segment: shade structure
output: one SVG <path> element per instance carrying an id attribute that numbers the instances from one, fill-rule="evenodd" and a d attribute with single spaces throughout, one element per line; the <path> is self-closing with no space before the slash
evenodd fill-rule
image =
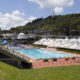
<path id="1" fill-rule="evenodd" d="M 60 47 L 60 46 L 63 41 L 63 39 L 55 39 L 47 46 L 50 47 Z"/>
<path id="2" fill-rule="evenodd" d="M 71 46 L 68 47 L 71 49 L 75 49 L 80 50 L 80 42 L 76 42 Z"/>
<path id="3" fill-rule="evenodd" d="M 17 38 L 20 39 L 25 39 L 26 37 L 27 36 L 23 33 L 20 33 Z"/>
<path id="4" fill-rule="evenodd" d="M 46 39 L 43 43 L 43 45 L 47 46 L 47 45 L 54 40 L 51 39 Z"/>
<path id="5" fill-rule="evenodd" d="M 24 33 L 20 33 L 19 36 L 24 36 L 25 34 Z"/>
<path id="6" fill-rule="evenodd" d="M 8 42 L 9 41 L 5 40 L 4 39 L 3 44 L 7 44 Z"/>
<path id="7" fill-rule="evenodd" d="M 54 41 L 54 39 L 51 39 L 50 41 L 46 43 L 46 47 L 47 45 L 49 47 Z"/>
<path id="8" fill-rule="evenodd" d="M 65 38 L 63 42 L 60 46 L 61 48 L 65 48 L 66 45 L 69 44 L 69 40 L 70 41 L 67 37 L 66 40 Z"/>
<path id="9" fill-rule="evenodd" d="M 53 47 L 58 48 L 62 48 L 73 49 L 80 50 L 80 38 L 76 39 L 76 38 L 67 39 L 69 38 L 61 39 L 51 39 L 53 38 L 49 39 L 44 39 L 44 38 L 34 43 L 35 44 L 40 45 L 44 45 L 48 47 L 52 47 L 51 48 Z"/>
<path id="10" fill-rule="evenodd" d="M 76 42 L 74 43 L 68 47 L 70 48 L 68 49 L 77 49 L 78 45 Z"/>
<path id="11" fill-rule="evenodd" d="M 47 39 L 44 38 L 40 39 L 40 40 L 35 42 L 34 44 L 40 45 L 44 45 L 42 44 L 47 41 L 45 40 Z"/>
<path id="12" fill-rule="evenodd" d="M 60 46 L 64 43 L 64 39 L 58 39 L 56 43 L 55 45 L 54 43 L 54 47 L 62 47 Z"/>
<path id="13" fill-rule="evenodd" d="M 49 47 L 54 47 L 54 44 L 56 44 L 57 40 L 53 40 L 50 44 L 46 45 Z"/>
<path id="14" fill-rule="evenodd" d="M 76 42 L 78 40 L 74 38 L 73 38 L 69 40 L 71 41 L 69 42 Z"/>

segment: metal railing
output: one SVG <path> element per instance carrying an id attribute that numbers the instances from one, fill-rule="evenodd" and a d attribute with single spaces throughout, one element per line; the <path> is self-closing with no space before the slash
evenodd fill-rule
<path id="1" fill-rule="evenodd" d="M 9 54 L 21 59 L 25 61 L 30 61 L 30 57 L 28 57 L 24 55 L 17 52 L 15 52 L 12 50 L 8 48 L 2 47 L 0 48 L 9 53 L 8 56 Z"/>

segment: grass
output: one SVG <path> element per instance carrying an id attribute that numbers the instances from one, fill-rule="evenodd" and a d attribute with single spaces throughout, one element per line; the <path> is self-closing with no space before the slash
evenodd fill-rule
<path id="1" fill-rule="evenodd" d="M 46 46 L 42 45 L 40 45 L 32 44 L 33 47 L 38 48 L 46 48 Z"/>
<path id="2" fill-rule="evenodd" d="M 80 65 L 74 66 L 60 67 L 52 68 L 48 68 L 36 69 L 22 70 L 16 68 L 2 62 L 0 62 L 0 80 L 80 80 Z"/>
<path id="3" fill-rule="evenodd" d="M 64 51 L 74 53 L 80 54 L 80 50 L 73 50 L 69 49 L 57 48 L 57 50 L 62 51 Z"/>

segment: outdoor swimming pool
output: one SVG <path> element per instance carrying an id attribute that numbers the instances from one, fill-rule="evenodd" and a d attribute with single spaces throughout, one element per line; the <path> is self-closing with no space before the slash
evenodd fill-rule
<path id="1" fill-rule="evenodd" d="M 42 58 L 43 59 L 48 58 L 46 59 L 51 58 L 60 58 L 71 57 L 75 55 L 72 55 L 63 53 L 55 52 L 42 49 L 14 49 L 14 51 L 18 52 L 32 58 L 38 59 Z M 76 58 L 76 55 L 75 56 Z"/>

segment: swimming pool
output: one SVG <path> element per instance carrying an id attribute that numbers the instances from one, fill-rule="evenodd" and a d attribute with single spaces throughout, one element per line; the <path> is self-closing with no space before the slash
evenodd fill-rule
<path id="1" fill-rule="evenodd" d="M 48 58 L 46 59 L 51 58 L 60 58 L 71 57 L 75 55 L 72 55 L 63 53 L 55 52 L 42 49 L 14 49 L 14 51 L 18 52 L 32 58 L 39 59 L 43 58 L 42 59 Z M 76 58 L 76 55 L 75 56 Z"/>

